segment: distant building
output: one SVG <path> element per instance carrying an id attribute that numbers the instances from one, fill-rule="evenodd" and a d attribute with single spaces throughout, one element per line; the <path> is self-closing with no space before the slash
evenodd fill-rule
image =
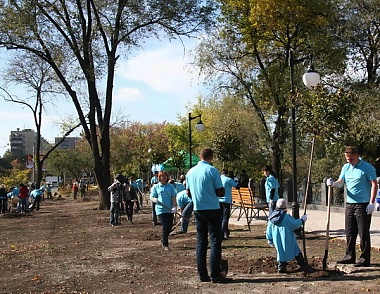
<path id="1" fill-rule="evenodd" d="M 75 149 L 77 141 L 81 138 L 75 137 L 65 137 L 63 142 L 61 142 L 57 149 Z M 61 137 L 56 137 L 55 140 L 55 144 L 56 144 L 63 138 Z"/>
<path id="2" fill-rule="evenodd" d="M 34 151 L 37 134 L 33 129 L 26 129 L 20 130 L 18 127 L 16 131 L 11 131 L 10 138 L 10 149 L 12 157 L 19 157 L 27 155 L 31 154 L 30 155 L 34 154 Z M 41 146 L 40 151 L 43 152 L 48 149 L 50 145 L 48 141 L 41 137 Z"/>

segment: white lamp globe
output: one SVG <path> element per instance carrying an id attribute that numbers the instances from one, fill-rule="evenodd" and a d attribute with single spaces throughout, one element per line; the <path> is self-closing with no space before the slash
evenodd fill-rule
<path id="1" fill-rule="evenodd" d="M 204 124 L 200 121 L 196 124 L 196 125 L 195 127 L 198 132 L 203 132 L 205 128 Z"/>
<path id="2" fill-rule="evenodd" d="M 312 69 L 309 70 L 304 74 L 302 79 L 304 84 L 307 88 L 311 90 L 316 87 L 317 87 L 320 82 L 320 76 L 318 72 Z"/>

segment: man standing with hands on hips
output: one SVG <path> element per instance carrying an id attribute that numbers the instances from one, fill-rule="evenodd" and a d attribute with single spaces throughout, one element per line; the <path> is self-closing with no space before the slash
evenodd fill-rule
<path id="1" fill-rule="evenodd" d="M 219 171 L 211 165 L 213 158 L 213 151 L 209 148 L 205 148 L 201 150 L 200 157 L 201 161 L 195 166 L 189 170 L 186 176 L 186 188 L 188 195 L 192 198 L 197 232 L 196 241 L 196 250 L 197 270 L 201 282 L 226 283 L 231 281 L 232 279 L 221 276 L 221 246 L 222 240 L 221 223 L 219 197 L 223 197 L 225 193 L 222 183 Z M 207 266 L 207 258 L 208 236 L 210 236 L 210 276 L 208 275 Z"/>
<path id="2" fill-rule="evenodd" d="M 347 163 L 343 166 L 338 180 L 334 182 L 331 178 L 326 181 L 327 186 L 331 186 L 335 188 L 341 188 L 345 183 L 347 190 L 347 197 L 345 211 L 346 252 L 345 257 L 337 263 L 348 264 L 353 264 L 357 267 L 370 266 L 371 249 L 370 236 L 371 215 L 375 208 L 374 202 L 378 191 L 376 173 L 375 168 L 370 164 L 359 157 L 358 149 L 353 146 L 348 146 L 345 150 L 345 158 Z M 356 261 L 356 251 L 355 253 L 356 240 L 358 233 L 360 237 L 360 246 L 361 254 L 357 263 Z"/>

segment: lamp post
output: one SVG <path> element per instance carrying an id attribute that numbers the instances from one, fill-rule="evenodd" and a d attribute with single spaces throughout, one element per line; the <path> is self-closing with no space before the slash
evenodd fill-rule
<path id="1" fill-rule="evenodd" d="M 320 80 L 320 75 L 314 69 L 312 62 L 312 58 L 310 57 L 298 59 L 294 59 L 293 53 L 294 52 L 290 51 L 289 65 L 290 71 L 290 80 L 291 88 L 290 92 L 291 96 L 291 122 L 292 144 L 292 192 L 293 196 L 292 207 L 292 216 L 297 219 L 299 218 L 299 205 L 297 197 L 297 170 L 296 133 L 296 114 L 295 97 L 294 74 L 294 65 L 298 64 L 306 60 L 310 60 L 310 65 L 308 70 L 303 76 L 303 81 L 306 87 L 310 89 L 314 88 L 319 84 Z"/>
<path id="2" fill-rule="evenodd" d="M 192 134 L 191 121 L 197 118 L 199 118 L 199 120 L 196 125 L 195 127 L 198 132 L 203 132 L 205 127 L 201 120 L 201 115 L 191 116 L 191 113 L 188 114 L 189 132 L 189 169 L 192 168 Z"/>

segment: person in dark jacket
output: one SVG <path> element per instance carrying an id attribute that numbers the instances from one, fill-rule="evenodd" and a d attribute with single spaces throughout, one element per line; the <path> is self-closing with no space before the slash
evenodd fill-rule
<path id="1" fill-rule="evenodd" d="M 7 192 L 5 188 L 4 184 L 1 184 L 0 189 L 0 213 L 5 213 L 7 210 L 7 201 L 8 203 L 7 196 Z"/>

